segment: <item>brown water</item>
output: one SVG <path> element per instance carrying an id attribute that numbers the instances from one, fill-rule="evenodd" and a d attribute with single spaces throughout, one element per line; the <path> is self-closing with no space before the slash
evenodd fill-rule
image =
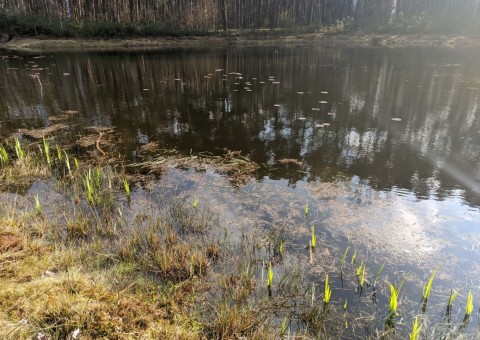
<path id="1" fill-rule="evenodd" d="M 437 48 L 345 48 L 309 46 L 305 47 L 276 47 L 187 49 L 126 53 L 66 53 L 42 56 L 32 54 L 0 59 L 0 133 L 3 138 L 20 129 L 38 128 L 55 124 L 65 111 L 75 111 L 63 118 L 73 132 L 82 133 L 85 126 L 113 126 L 121 137 L 117 150 L 130 162 L 140 161 L 139 147 L 153 141 L 166 148 L 176 148 L 185 153 L 205 151 L 217 153 L 224 148 L 238 150 L 263 166 L 254 181 L 241 188 L 234 188 L 220 175 L 170 169 L 156 185 L 156 191 L 173 195 L 195 195 L 221 213 L 224 223 L 232 230 L 244 228 L 281 228 L 287 237 L 287 248 L 302 261 L 309 262 L 303 246 L 308 243 L 310 222 L 315 221 L 321 244 L 328 250 L 324 255 L 338 258 L 347 245 L 358 250 L 371 264 L 371 276 L 383 261 L 387 261 L 389 280 L 398 282 L 406 272 L 410 272 L 412 300 L 421 299 L 421 285 L 437 265 L 444 264 L 438 276 L 437 297 L 430 302 L 443 310 L 450 288 L 462 288 L 461 305 L 469 288 L 479 295 L 480 223 L 480 51 Z M 325 272 L 320 260 L 310 270 L 313 277 Z M 311 211 L 308 221 L 304 221 L 303 210 L 307 201 Z M 283 162 L 292 158 L 302 163 Z"/>

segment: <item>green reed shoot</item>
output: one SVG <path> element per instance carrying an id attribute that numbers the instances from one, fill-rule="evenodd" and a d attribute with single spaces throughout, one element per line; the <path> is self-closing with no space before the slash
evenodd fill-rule
<path id="1" fill-rule="evenodd" d="M 268 276 L 267 281 L 267 285 L 269 292 L 271 292 L 271 288 L 273 281 L 273 271 L 271 262 L 269 263 Z"/>
<path id="2" fill-rule="evenodd" d="M 452 289 L 451 290 L 448 303 L 448 308 L 451 308 L 459 292 L 459 291 Z"/>
<path id="3" fill-rule="evenodd" d="M 48 142 L 45 138 L 44 136 L 43 139 L 43 149 L 47 163 L 49 166 L 51 165 L 50 150 Z"/>
<path id="4" fill-rule="evenodd" d="M 100 167 L 97 167 L 95 173 L 94 181 L 95 183 L 96 188 L 100 188 L 101 180 L 101 171 Z"/>
<path id="5" fill-rule="evenodd" d="M 346 299 L 343 306 L 344 311 L 346 312 L 347 308 L 347 306 L 348 300 Z"/>
<path id="6" fill-rule="evenodd" d="M 356 262 L 357 252 L 355 249 L 351 259 L 351 265 L 352 265 Z"/>
<path id="7" fill-rule="evenodd" d="M 69 157 L 66 151 L 64 151 L 65 157 L 65 163 L 68 170 L 68 172 L 71 178 L 72 174 L 71 169 L 69 158 Z"/>
<path id="8" fill-rule="evenodd" d="M 377 271 L 376 274 L 373 284 L 374 287 L 378 281 L 379 278 L 383 270 L 385 265 L 385 261 L 384 261 Z"/>
<path id="9" fill-rule="evenodd" d="M 193 206 L 196 210 L 198 207 L 198 201 L 196 195 L 194 197 Z"/>
<path id="10" fill-rule="evenodd" d="M 341 270 L 346 262 L 346 258 L 349 251 L 350 247 L 347 247 L 341 259 Z"/>
<path id="11" fill-rule="evenodd" d="M 56 144 L 57 156 L 60 162 L 61 160 L 62 162 L 62 155 L 63 157 L 62 152 L 59 146 L 57 145 Z"/>
<path id="12" fill-rule="evenodd" d="M 310 245 L 312 250 L 314 249 L 316 245 L 316 241 L 315 230 L 314 224 L 312 221 L 311 232 L 311 238 Z"/>
<path id="13" fill-rule="evenodd" d="M 305 206 L 305 216 L 307 216 L 309 212 L 308 201 Z"/>
<path id="14" fill-rule="evenodd" d="M 8 154 L 5 148 L 0 143 L 0 162 L 1 160 L 2 164 L 6 164 L 8 161 Z"/>
<path id="15" fill-rule="evenodd" d="M 422 327 L 423 326 L 419 326 L 418 322 L 418 318 L 416 316 L 415 319 L 414 324 L 412 329 L 412 333 L 410 333 L 410 340 L 417 340 L 420 334 Z"/>
<path id="16" fill-rule="evenodd" d="M 468 318 L 471 314 L 473 310 L 473 295 L 471 291 L 471 289 L 468 294 L 466 306 L 466 309 L 465 318 Z"/>
<path id="17" fill-rule="evenodd" d="M 41 214 L 41 208 L 38 194 L 37 192 L 34 196 L 35 202 L 35 208 L 38 214 Z"/>
<path id="18" fill-rule="evenodd" d="M 324 303 L 327 304 L 329 303 L 331 297 L 332 291 L 329 285 L 329 281 L 328 274 L 326 276 L 325 286 L 324 297 Z"/>
<path id="19" fill-rule="evenodd" d="M 437 267 L 433 272 L 428 281 L 423 287 L 423 295 L 422 300 L 426 302 L 427 302 L 430 295 L 431 289 L 435 276 L 437 273 L 439 268 Z"/>
<path id="20" fill-rule="evenodd" d="M 85 176 L 83 180 L 85 191 L 86 189 L 87 200 L 90 204 L 94 204 L 95 200 L 95 186 L 94 181 L 92 177 L 91 169 L 89 169 Z"/>
<path id="21" fill-rule="evenodd" d="M 280 334 L 281 336 L 285 335 L 287 328 L 287 322 L 288 320 L 286 316 L 283 321 L 281 326 L 281 330 Z"/>
<path id="22" fill-rule="evenodd" d="M 79 170 L 79 163 L 77 158 L 75 157 L 74 156 L 74 161 L 75 169 L 78 170 Z"/>
<path id="23" fill-rule="evenodd" d="M 15 149 L 17 156 L 17 158 L 21 159 L 25 157 L 25 154 L 21 146 L 21 144 L 18 138 L 19 137 L 15 137 Z"/>
<path id="24" fill-rule="evenodd" d="M 128 199 L 130 199 L 131 195 L 130 187 L 128 182 L 126 178 L 123 178 L 123 183 L 125 192 Z"/>
<path id="25" fill-rule="evenodd" d="M 398 292 L 394 286 L 390 283 L 389 282 L 390 290 L 389 309 L 389 318 L 393 317 L 397 315 L 398 299 Z"/>

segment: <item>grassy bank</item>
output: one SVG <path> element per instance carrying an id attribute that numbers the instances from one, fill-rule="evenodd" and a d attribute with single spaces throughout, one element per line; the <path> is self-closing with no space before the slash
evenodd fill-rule
<path id="1" fill-rule="evenodd" d="M 430 278 L 423 288 L 422 302 L 410 305 L 402 287 L 409 277 L 385 278 L 384 267 L 368 268 L 365 257 L 350 248 L 330 255 L 315 229 L 308 219 L 315 211 L 307 204 L 302 212 L 305 226 L 312 233 L 309 242 L 302 250 L 308 260 L 304 262 L 297 260 L 281 230 L 255 231 L 238 234 L 222 225 L 219 216 L 197 197 L 179 197 L 164 195 L 150 195 L 144 184 L 147 177 L 161 175 L 170 160 L 179 167 L 212 165 L 235 186 L 243 185 L 258 167 L 238 153 L 228 151 L 221 155 L 197 155 L 183 156 L 167 151 L 150 161 L 127 168 L 100 140 L 101 135 L 84 149 L 71 145 L 57 145 L 54 139 L 37 134 L 35 138 L 11 137 L 0 146 L 0 182 L 3 190 L 0 206 L 0 326 L 6 339 L 51 338 L 113 339 L 136 338 L 166 339 L 235 338 L 269 339 L 296 336 L 304 338 L 339 338 L 351 336 L 368 326 L 373 330 L 363 338 L 391 338 L 412 335 L 411 339 L 447 337 L 459 338 L 471 336 L 465 333 L 473 310 L 473 300 L 463 294 L 462 299 L 468 302 L 463 316 L 453 290 L 447 305 L 447 320 L 431 322 L 425 313 L 437 270 L 427 273 Z M 311 279 L 305 271 L 315 261 L 321 261 L 325 274 Z M 354 292 L 358 303 L 341 299 L 342 291 Z M 418 315 L 414 324 L 411 314 Z M 464 318 L 457 320 L 459 312 Z"/>

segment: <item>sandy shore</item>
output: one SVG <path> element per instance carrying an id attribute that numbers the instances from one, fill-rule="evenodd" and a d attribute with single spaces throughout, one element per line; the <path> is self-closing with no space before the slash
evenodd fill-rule
<path id="1" fill-rule="evenodd" d="M 318 43 L 336 45 L 367 46 L 387 46 L 392 47 L 415 46 L 473 47 L 480 47 L 480 36 L 440 35 L 423 35 L 419 34 L 407 35 L 345 33 L 339 34 L 311 33 L 313 34 L 283 35 L 256 33 L 234 34 L 225 35 L 174 37 L 151 37 L 103 39 L 95 38 L 90 39 L 84 38 L 55 38 L 41 37 L 37 38 L 27 37 L 17 37 L 6 43 L 0 44 L 0 48 L 17 51 L 34 52 L 39 52 L 73 50 L 92 50 L 105 49 L 109 50 L 130 49 L 151 49 L 185 47 L 199 47 L 212 46 L 223 47 L 227 46 L 284 45 L 295 45 L 314 44 Z"/>

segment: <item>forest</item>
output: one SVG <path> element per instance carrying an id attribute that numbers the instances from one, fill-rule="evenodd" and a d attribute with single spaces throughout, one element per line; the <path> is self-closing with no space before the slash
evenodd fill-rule
<path id="1" fill-rule="evenodd" d="M 0 31 L 16 34 L 93 35 L 131 35 L 135 34 L 152 35 L 168 32 L 190 32 L 203 33 L 243 29 L 286 29 L 334 27 L 379 31 L 399 31 L 403 33 L 420 32 L 456 33 L 479 32 L 480 0 L 288 0 L 0 0 Z"/>

